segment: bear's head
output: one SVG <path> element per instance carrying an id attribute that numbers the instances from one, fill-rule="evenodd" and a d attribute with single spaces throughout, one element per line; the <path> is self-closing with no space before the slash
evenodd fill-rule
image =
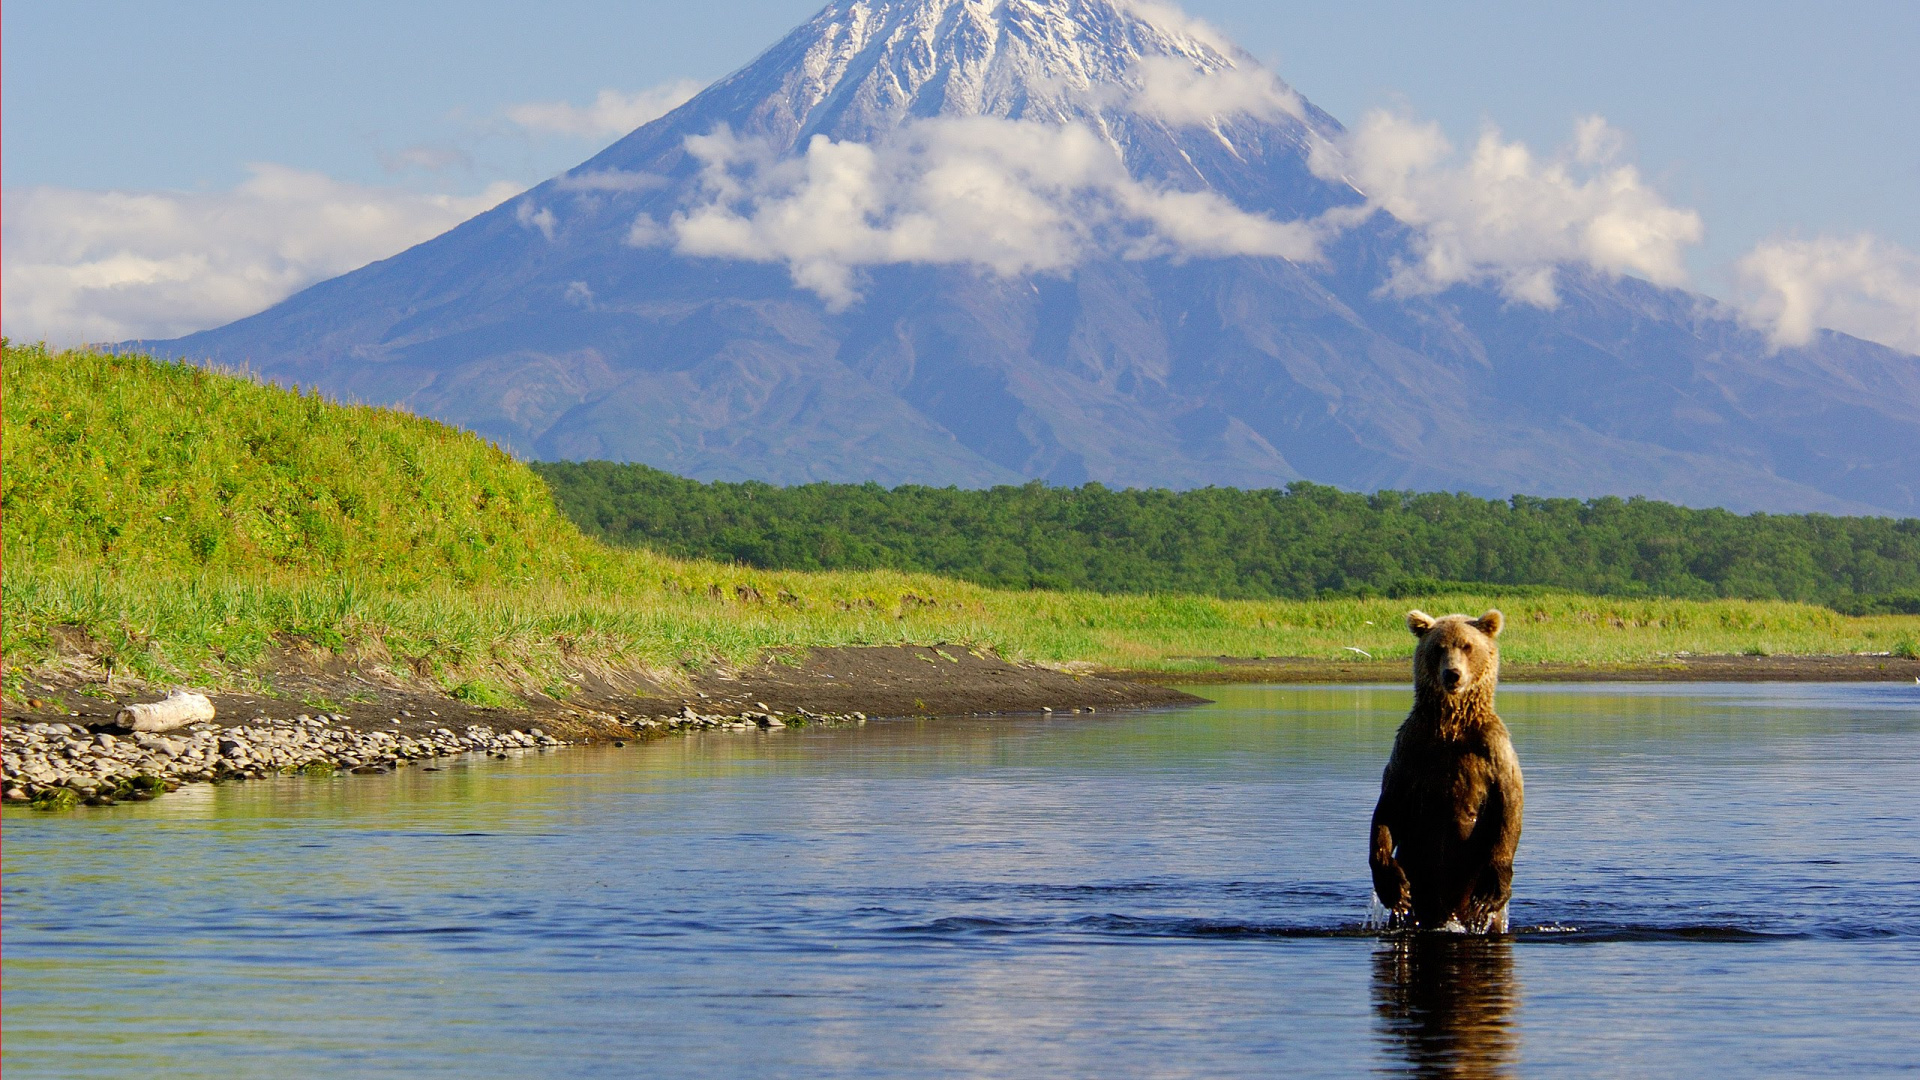
<path id="1" fill-rule="evenodd" d="M 1505 619 L 1500 611 L 1491 609 L 1476 619 L 1461 615 L 1447 615 L 1438 619 L 1414 609 L 1407 614 L 1407 626 L 1419 640 L 1414 659 L 1416 688 L 1451 697 L 1478 692 L 1489 692 L 1498 679 L 1499 657 L 1497 639 Z"/>

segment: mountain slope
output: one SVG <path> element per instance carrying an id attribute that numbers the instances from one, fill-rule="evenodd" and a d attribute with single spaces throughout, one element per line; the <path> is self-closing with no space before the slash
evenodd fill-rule
<path id="1" fill-rule="evenodd" d="M 1360 222 L 1361 191 L 1312 167 L 1315 143 L 1341 138 L 1342 127 L 1205 28 L 1165 10 L 1113 0 L 838 0 L 749 65 L 575 169 L 431 241 L 223 328 L 151 346 L 461 423 L 535 458 L 635 460 L 698 478 L 991 484 L 1033 477 L 1064 483 L 1270 486 L 1301 478 L 1353 488 L 1406 487 L 1584 496 L 1627 493 L 1737 509 L 1920 513 L 1920 361 L 1837 333 L 1782 352 L 1708 300 L 1627 277 L 1563 267 L 1551 309 L 1472 283 L 1420 295 L 1384 287 L 1416 253 L 1411 227 L 1380 213 Z"/>

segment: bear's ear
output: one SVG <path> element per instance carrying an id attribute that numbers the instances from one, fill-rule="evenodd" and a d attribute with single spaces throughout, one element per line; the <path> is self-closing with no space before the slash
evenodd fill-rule
<path id="1" fill-rule="evenodd" d="M 1499 610 L 1493 609 L 1486 612 L 1470 624 L 1490 637 L 1497 638 L 1504 625 L 1504 616 Z"/>
<path id="2" fill-rule="evenodd" d="M 1408 612 L 1406 618 L 1408 628 L 1416 637 L 1422 636 L 1434 626 L 1436 621 L 1433 617 L 1420 610 L 1416 609 Z"/>

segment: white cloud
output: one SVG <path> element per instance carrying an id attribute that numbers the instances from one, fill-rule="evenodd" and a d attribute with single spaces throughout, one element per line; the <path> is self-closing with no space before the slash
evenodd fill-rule
<path id="1" fill-rule="evenodd" d="M 415 170 L 438 173 L 455 169 L 470 170 L 475 166 L 472 157 L 466 150 L 452 145 L 416 144 L 380 155 L 383 168 L 390 174 Z"/>
<path id="2" fill-rule="evenodd" d="M 1553 158 L 1539 159 L 1524 143 L 1504 141 L 1496 130 L 1485 131 L 1466 161 L 1459 161 L 1437 124 L 1423 124 L 1377 110 L 1339 141 L 1317 143 L 1309 161 L 1317 176 L 1350 181 L 1368 201 L 1416 230 L 1418 261 L 1398 267 L 1388 287 L 1404 294 L 1430 293 L 1460 283 L 1491 282 L 1512 299 L 1546 307 L 1556 306 L 1555 267 L 1576 264 L 1611 275 L 1635 275 L 1661 285 L 1685 284 L 1684 250 L 1702 239 L 1705 228 L 1696 212 L 1671 206 L 1629 165 L 1615 163 L 1624 140 L 1597 116 L 1579 124 L 1573 145 Z"/>
<path id="3" fill-rule="evenodd" d="M 511 121 L 533 132 L 587 138 L 606 138 L 623 136 L 672 110 L 689 99 L 703 87 L 695 80 L 678 80 L 632 94 L 603 88 L 590 105 L 579 106 L 566 102 L 539 102 L 510 107 L 505 113 Z"/>
<path id="4" fill-rule="evenodd" d="M 1151 25 L 1189 38 L 1224 56 L 1233 56 L 1241 54 L 1240 48 L 1224 34 L 1209 23 L 1188 13 L 1176 3 L 1159 0 L 1118 0 L 1115 6 L 1130 12 Z"/>
<path id="5" fill-rule="evenodd" d="M 1317 234 L 1305 223 L 1279 222 L 1241 210 L 1215 193 L 1165 190 L 1132 179 L 1114 148 L 1086 127 L 970 117 L 930 119 L 907 124 L 886 142 L 873 145 L 814 137 L 801 157 L 779 159 L 766 145 L 737 138 L 724 129 L 686 141 L 689 151 L 704 164 L 705 203 L 675 215 L 667 225 L 681 253 L 786 263 L 795 282 L 840 308 L 858 299 L 854 273 L 862 266 L 903 263 L 975 265 L 1004 276 L 1063 271 L 1096 249 L 1128 257 L 1258 255 L 1307 261 L 1318 258 Z M 650 219 L 636 223 L 633 243 L 656 243 L 657 229 Z"/>
<path id="6" fill-rule="evenodd" d="M 554 239 L 557 218 L 549 208 L 538 206 L 529 198 L 520 201 L 515 208 L 515 217 L 517 222 L 524 227 L 538 231 L 550 242 Z"/>
<path id="7" fill-rule="evenodd" d="M 1574 160 L 1582 165 L 1605 165 L 1615 160 L 1625 152 L 1626 140 L 1623 133 L 1613 127 L 1601 116 L 1591 115 L 1576 122 L 1575 137 L 1572 151 Z"/>
<path id="8" fill-rule="evenodd" d="M 255 165 L 250 178 L 231 191 L 214 193 L 104 192 L 45 187 L 8 190 L 4 197 L 4 319 L 6 333 L 17 340 L 45 339 L 56 344 L 171 337 L 215 326 L 266 308 L 308 284 L 395 254 L 499 203 L 515 189 L 502 183 L 469 198 L 348 184 L 319 174 L 273 165 Z"/>
<path id="9" fill-rule="evenodd" d="M 1177 125 L 1203 125 L 1242 114 L 1259 119 L 1272 119 L 1282 116 L 1304 117 L 1304 107 L 1299 96 L 1265 69 L 1251 66 L 1204 70 L 1189 61 L 1175 56 L 1145 57 L 1135 66 L 1133 74 L 1141 84 L 1128 103 L 1136 111 Z"/>
<path id="10" fill-rule="evenodd" d="M 564 174 L 554 179 L 553 186 L 558 190 L 578 192 L 630 192 L 651 190 L 666 186 L 666 178 L 650 173 L 607 169 Z"/>
<path id="11" fill-rule="evenodd" d="M 1767 331 L 1775 347 L 1806 345 L 1819 327 L 1827 327 L 1920 355 L 1920 255 L 1864 233 L 1850 238 L 1824 236 L 1811 240 L 1770 240 L 1761 243 L 1735 266 L 1738 286 L 1749 321 Z"/>
<path id="12" fill-rule="evenodd" d="M 649 214 L 641 213 L 633 222 L 625 239 L 627 244 L 634 247 L 643 248 L 666 245 L 673 241 L 673 233 Z"/>

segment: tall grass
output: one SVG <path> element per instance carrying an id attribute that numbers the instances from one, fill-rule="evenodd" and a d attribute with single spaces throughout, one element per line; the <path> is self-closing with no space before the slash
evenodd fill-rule
<path id="1" fill-rule="evenodd" d="M 214 574 L 188 576 L 115 574 L 80 566 L 45 566 L 9 560 L 5 583 L 6 659 L 11 676 L 71 652 L 144 679 L 244 685 L 277 648 L 318 650 L 437 680 L 445 688 L 479 684 L 522 694 L 556 686 L 583 669 L 635 668 L 662 675 L 711 663 L 746 664 L 767 651 L 815 646 L 953 642 L 1030 660 L 1171 671 L 1205 669 L 1215 656 L 1296 656 L 1406 658 L 1414 645 L 1401 620 L 1410 603 L 1448 612 L 1503 606 L 1511 619 L 1504 650 L 1509 662 L 1629 663 L 1688 653 L 1896 651 L 1912 639 L 1913 616 L 1849 618 L 1818 607 L 1783 602 L 1608 600 L 1565 593 L 1506 599 L 1496 593 L 1437 596 L 1417 600 L 1229 601 L 1203 597 L 1123 597 L 1062 593 L 1009 593 L 902 575 L 746 574 L 723 566 L 705 568 L 722 590 L 662 586 L 648 574 L 490 586 Z M 767 597 L 786 590 L 791 600 L 741 601 L 725 583 L 747 585 Z"/>
<path id="2" fill-rule="evenodd" d="M 10 697 L 29 673 L 65 664 L 87 678 L 111 669 L 144 680 L 216 685 L 261 684 L 276 650 L 325 652 L 488 699 L 560 691 L 583 669 L 640 669 L 663 677 L 712 663 L 747 664 L 772 651 L 836 645 L 956 642 L 1034 661 L 1175 670 L 1203 667 L 1211 656 L 1407 656 L 1414 642 L 1400 623 L 1407 606 L 1468 611 L 1503 605 L 1512 621 L 1505 648 L 1510 661 L 1630 662 L 1691 653 L 1889 651 L 1920 627 L 1916 617 L 1846 618 L 1824 608 L 1777 602 L 1605 599 L 1558 593 L 1466 592 L 1407 600 L 1234 601 L 1192 596 L 1000 591 L 923 574 L 772 572 L 604 546 L 583 536 L 557 512 L 538 476 L 474 435 L 395 411 L 356 407 L 175 363 L 8 345 L 5 350 L 3 655 Z"/>
<path id="3" fill-rule="evenodd" d="M 595 549 L 556 510 L 545 485 L 522 464 L 468 433 L 392 410 L 348 406 L 192 366 L 137 357 L 5 346 L 5 533 L 8 556 L 137 571 L 373 573 L 390 582 L 448 580 L 464 584 L 497 583 L 571 572 L 575 559 Z"/>

